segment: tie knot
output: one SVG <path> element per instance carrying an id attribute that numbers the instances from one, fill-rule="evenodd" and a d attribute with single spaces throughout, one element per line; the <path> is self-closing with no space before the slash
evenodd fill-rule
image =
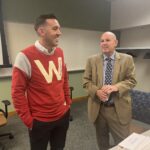
<path id="1" fill-rule="evenodd" d="M 109 57 L 108 57 L 104 60 L 109 61 L 113 60 Z"/>

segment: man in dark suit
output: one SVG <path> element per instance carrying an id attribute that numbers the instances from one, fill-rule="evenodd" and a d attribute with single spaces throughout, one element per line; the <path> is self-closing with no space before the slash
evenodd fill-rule
<path id="1" fill-rule="evenodd" d="M 110 148 L 109 141 L 109 133 L 111 133 L 114 139 L 115 145 L 117 144 L 129 135 L 129 131 L 131 119 L 131 98 L 129 92 L 136 84 L 135 75 L 135 68 L 132 56 L 116 52 L 115 49 L 118 43 L 115 34 L 111 32 L 106 32 L 102 34 L 100 41 L 100 45 L 102 53 L 97 55 L 91 56 L 87 61 L 86 67 L 83 78 L 83 86 L 87 91 L 89 95 L 88 104 L 88 114 L 89 118 L 94 124 L 96 129 L 96 133 L 98 145 L 101 150 L 106 150 Z"/>

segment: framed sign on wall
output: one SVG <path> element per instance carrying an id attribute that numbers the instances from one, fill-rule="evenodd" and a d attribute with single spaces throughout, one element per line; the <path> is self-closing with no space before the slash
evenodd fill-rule
<path id="1" fill-rule="evenodd" d="M 3 77 L 11 75 L 10 70 L 12 69 L 9 69 L 13 66 L 10 64 L 9 55 L 8 57 L 8 52 L 6 42 L 4 28 L 3 20 L 2 9 L 2 4 L 1 0 L 0 1 L 0 77 Z"/>
<path id="2" fill-rule="evenodd" d="M 11 65 L 9 59 L 7 47 L 6 42 L 4 28 L 3 19 L 2 8 L 2 4 L 1 0 L 0 1 L 0 68 L 4 68 L 12 66 Z"/>

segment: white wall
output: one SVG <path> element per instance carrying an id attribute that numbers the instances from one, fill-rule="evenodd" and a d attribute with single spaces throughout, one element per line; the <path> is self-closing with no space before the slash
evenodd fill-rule
<path id="1" fill-rule="evenodd" d="M 15 60 L 15 58 L 19 51 L 20 51 L 26 47 L 34 43 L 37 38 L 38 38 L 35 32 L 34 31 L 33 25 L 29 24 L 18 23 L 12 22 L 5 22 L 5 32 L 7 47 L 10 59 L 12 63 L 13 64 Z"/>
<path id="2" fill-rule="evenodd" d="M 150 49 L 150 26 L 146 26 L 144 27 L 134 28 L 123 30 L 121 32 L 120 47 L 149 47 Z M 150 63 L 150 59 L 143 59 L 144 51 L 141 51 L 140 55 L 136 58 L 133 60 L 135 60 L 136 72 L 136 78 L 138 82 L 138 83 L 135 89 L 137 89 L 143 91 L 150 92 L 150 68 L 149 70 Z"/>
<path id="3" fill-rule="evenodd" d="M 83 70 L 85 67 L 86 61 L 89 56 L 99 52 L 99 39 L 100 35 L 102 32 L 97 31 L 93 31 L 77 29 L 66 28 L 62 28 L 62 35 L 60 38 L 60 42 L 59 47 L 63 48 L 66 63 L 69 71 L 74 70 Z M 5 27 L 6 39 L 8 50 L 8 51 L 12 64 L 14 63 L 17 53 L 26 47 L 34 43 L 38 38 L 33 28 L 33 24 L 28 24 L 12 22 L 5 22 Z M 10 76 L 11 74 L 11 69 L 0 69 L 1 73 L 0 77 L 6 76 Z"/>
<path id="4" fill-rule="evenodd" d="M 145 25 L 149 25 L 150 23 L 150 0 L 112 0 L 111 3 L 111 29 L 114 30 L 119 29 L 123 29 L 133 27 L 141 26 Z"/>
<path id="5" fill-rule="evenodd" d="M 144 48 L 142 47 L 150 48 L 150 0 L 112 0 L 111 3 L 111 30 L 120 30 L 121 33 L 120 38 L 120 47 L 139 47 Z M 150 63 L 150 59 L 143 59 L 143 54 L 144 56 L 145 52 L 141 51 L 138 57 L 134 58 L 136 69 L 136 76 L 138 83 L 135 89 L 150 92 L 150 71 L 149 67 Z"/>
<path id="6" fill-rule="evenodd" d="M 32 24 L 25 24 L 10 22 L 4 22 L 4 27 L 6 39 L 6 43 L 9 57 L 10 63 L 14 63 L 17 53 L 21 50 L 34 42 L 37 38 L 36 32 L 35 34 Z M 0 73 L 1 71 L 0 78 L 11 76 L 12 72 L 12 68 L 0 68 Z"/>
<path id="7" fill-rule="evenodd" d="M 77 29 L 63 28 L 62 31 L 63 35 L 60 39 L 60 47 L 63 48 L 65 59 L 67 66 L 68 70 L 81 70 L 85 69 L 86 62 L 88 57 L 94 54 L 99 53 L 100 49 L 99 46 L 100 34 L 103 32 L 95 31 L 83 30 Z"/>

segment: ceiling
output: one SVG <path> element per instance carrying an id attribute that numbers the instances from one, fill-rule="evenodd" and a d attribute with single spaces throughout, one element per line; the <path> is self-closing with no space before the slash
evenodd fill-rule
<path id="1" fill-rule="evenodd" d="M 76 1 L 68 0 L 2 0 L 2 4 L 3 16 L 4 20 L 7 21 L 26 23 L 33 23 L 36 17 L 44 13 L 54 13 L 57 17 L 62 27 L 78 28 L 80 29 L 95 30 L 102 31 L 110 29 L 110 2 L 107 0 L 74 0 Z"/>

